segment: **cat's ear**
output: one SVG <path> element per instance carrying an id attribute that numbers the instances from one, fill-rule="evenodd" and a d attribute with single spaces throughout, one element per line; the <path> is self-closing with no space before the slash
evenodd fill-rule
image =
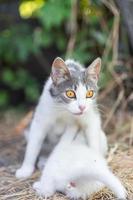
<path id="1" fill-rule="evenodd" d="M 70 77 L 70 73 L 64 61 L 64 60 L 59 57 L 57 57 L 53 62 L 52 66 L 51 77 L 53 81 L 53 83 L 57 85 L 62 82 L 69 79 Z"/>
<path id="2" fill-rule="evenodd" d="M 87 79 L 91 79 L 97 83 L 97 82 L 99 78 L 100 71 L 101 67 L 101 58 L 98 58 L 96 59 L 90 64 L 86 70 L 86 73 Z"/>

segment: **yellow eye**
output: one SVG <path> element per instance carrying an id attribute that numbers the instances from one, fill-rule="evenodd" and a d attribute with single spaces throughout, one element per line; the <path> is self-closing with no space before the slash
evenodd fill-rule
<path id="1" fill-rule="evenodd" d="M 94 93 L 93 90 L 88 90 L 86 94 L 86 98 L 91 98 L 92 97 Z"/>
<path id="2" fill-rule="evenodd" d="M 67 97 L 72 98 L 76 98 L 75 92 L 72 90 L 67 90 L 66 93 Z"/>

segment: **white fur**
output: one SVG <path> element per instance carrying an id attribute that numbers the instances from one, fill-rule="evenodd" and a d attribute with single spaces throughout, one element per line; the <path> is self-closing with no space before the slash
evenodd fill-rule
<path id="1" fill-rule="evenodd" d="M 90 99 L 86 99 L 86 90 L 84 85 L 80 84 L 77 90 L 77 100 L 72 100 L 70 104 L 68 105 L 61 106 L 54 102 L 52 97 L 50 96 L 49 89 L 52 82 L 51 78 L 49 78 L 45 85 L 38 105 L 36 109 L 29 133 L 28 142 L 27 146 L 24 160 L 21 168 L 17 170 L 16 175 L 17 178 L 27 178 L 33 173 L 36 160 L 41 148 L 43 142 L 47 136 L 53 140 L 53 138 L 56 138 L 56 135 L 63 134 L 64 128 L 74 124 L 83 131 L 86 136 L 87 142 L 90 147 L 102 155 L 105 155 L 107 151 L 107 143 L 105 135 L 101 127 L 101 121 L 99 113 L 96 110 L 94 106 L 94 100 Z M 86 107 L 82 115 L 76 115 L 72 113 L 79 113 L 79 105 L 87 106 Z M 67 63 L 71 61 L 66 61 Z"/>
<path id="2" fill-rule="evenodd" d="M 126 199 L 126 192 L 124 188 L 120 182 L 112 173 L 108 168 L 105 159 L 101 155 L 94 151 L 85 144 L 80 142 L 84 137 L 81 132 L 75 139 L 75 135 L 77 131 L 75 127 L 69 127 L 66 131 L 62 137 L 60 141 L 49 158 L 43 171 L 42 177 L 41 177 L 40 181 L 35 183 L 33 187 L 37 192 L 40 195 L 47 197 L 53 195 L 56 191 L 60 191 L 66 194 L 68 197 L 76 199 L 81 197 L 81 198 L 85 199 L 91 194 L 99 190 L 103 187 L 103 184 L 113 191 L 118 198 L 122 199 Z M 72 187 L 69 182 L 74 182 L 76 185 L 76 187 Z"/>

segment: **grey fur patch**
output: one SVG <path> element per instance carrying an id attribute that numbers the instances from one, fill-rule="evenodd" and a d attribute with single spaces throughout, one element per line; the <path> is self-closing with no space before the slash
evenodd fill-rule
<path id="1" fill-rule="evenodd" d="M 73 63 L 71 63 L 67 65 L 69 70 L 78 71 L 80 72 L 81 71 L 81 67 L 80 67 L 75 63 L 71 62 Z"/>
<path id="2" fill-rule="evenodd" d="M 58 103 L 64 103 L 62 102 L 69 103 L 71 100 L 67 98 L 62 94 L 66 91 L 66 89 L 70 88 L 71 90 L 73 86 L 73 82 L 71 80 L 67 80 L 67 81 L 62 82 L 58 85 L 57 86 L 53 84 L 51 86 L 50 90 L 49 90 L 52 97 L 55 98 Z"/>

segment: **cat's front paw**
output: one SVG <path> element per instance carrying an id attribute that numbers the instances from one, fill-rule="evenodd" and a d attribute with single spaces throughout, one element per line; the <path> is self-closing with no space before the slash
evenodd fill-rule
<path id="1" fill-rule="evenodd" d="M 46 198 L 47 198 L 53 195 L 55 191 L 54 190 L 53 188 L 48 186 L 47 184 L 46 188 L 42 183 L 38 181 L 39 182 L 35 182 L 33 185 L 33 189 L 37 192 L 37 194 Z"/>
<path id="2" fill-rule="evenodd" d="M 20 179 L 21 178 L 25 179 L 32 175 L 33 171 L 34 171 L 34 167 L 32 166 L 22 166 L 21 168 L 17 170 L 15 175 L 17 179 L 18 177 Z"/>

